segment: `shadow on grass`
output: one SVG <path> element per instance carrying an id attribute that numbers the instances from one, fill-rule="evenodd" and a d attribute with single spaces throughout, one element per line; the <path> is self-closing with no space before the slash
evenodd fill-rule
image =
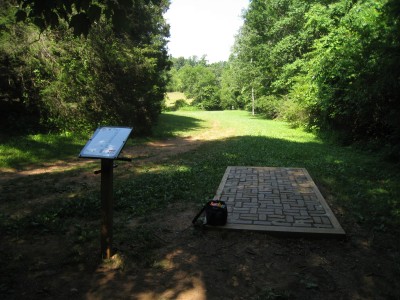
<path id="1" fill-rule="evenodd" d="M 93 259 L 98 227 L 95 221 L 99 203 L 95 197 L 83 196 L 72 203 L 62 198 L 51 208 L 28 216 L 23 225 L 12 224 L 12 220 L 3 215 L 1 248 L 3 270 L 0 277 L 0 295 L 17 298 L 28 294 L 42 297 L 43 290 L 50 297 L 62 299 L 75 298 L 116 299 L 234 299 L 239 296 L 245 299 L 347 299 L 358 297 L 375 299 L 396 298 L 400 296 L 395 284 L 400 272 L 399 245 L 392 232 L 376 231 L 375 237 L 366 234 L 378 221 L 387 226 L 398 224 L 399 192 L 400 178 L 395 169 L 372 156 L 353 150 L 316 142 L 302 143 L 267 137 L 243 136 L 218 141 L 206 142 L 195 150 L 160 164 L 157 168 L 115 182 L 115 247 L 125 259 L 125 268 L 116 270 L 99 269 Z M 198 205 L 213 196 L 227 166 L 244 166 L 297 167 L 306 168 L 325 196 L 333 210 L 340 213 L 337 217 L 350 237 L 346 241 L 290 239 L 278 239 L 262 233 L 206 231 L 192 229 L 190 223 Z M 27 244 L 36 255 L 31 255 L 23 251 L 23 243 Z M 21 209 L 28 209 L 30 204 L 20 197 Z M 54 240 L 59 244 L 52 246 L 53 255 L 47 251 L 48 244 Z M 72 253 L 67 250 L 71 240 L 78 250 Z M 81 259 L 76 262 L 71 256 L 80 254 Z M 61 224 L 77 224 L 70 229 Z M 18 185 L 18 178 L 7 185 Z M 26 266 L 31 266 L 30 275 L 26 272 Z M 382 237 L 388 237 L 391 243 L 386 243 Z M 47 178 L 51 180 L 54 175 L 48 173 Z M 364 220 L 373 224 L 355 222 Z M 192 126 L 199 126 L 194 119 Z M 13 248 L 12 253 L 6 250 Z"/>
<path id="2" fill-rule="evenodd" d="M 68 136 L 64 136 L 53 134 L 46 135 L 42 134 L 39 135 L 32 135 L 4 138 L 3 136 L 0 147 L 0 167 L 7 168 L 20 169 L 32 164 L 44 164 L 58 160 L 74 157 L 78 157 L 80 152 L 87 141 L 91 136 L 91 134 L 81 134 Z M 161 114 L 159 125 L 155 127 L 153 136 L 156 138 L 174 137 L 180 133 L 201 128 L 203 121 L 195 118 L 170 114 Z"/>
<path id="3" fill-rule="evenodd" d="M 164 113 L 159 116 L 159 123 L 155 127 L 153 131 L 153 137 L 172 137 L 177 135 L 177 133 L 182 132 L 189 131 L 202 128 L 204 121 L 199 119 L 185 116 L 181 116 L 174 114 Z"/>
<path id="4" fill-rule="evenodd" d="M 63 136 L 52 134 L 48 135 L 38 135 L 34 136 L 30 135 L 26 136 L 21 136 L 17 138 L 9 138 L 1 142 L 0 163 L 1 167 L 18 169 L 26 166 L 30 164 L 40 164 L 73 157 L 77 157 L 81 149 L 84 145 L 86 141 L 82 135 L 76 136 Z"/>
<path id="5" fill-rule="evenodd" d="M 400 177 L 395 167 L 367 153 L 357 152 L 351 149 L 315 142 L 301 143 L 273 138 L 249 136 L 243 136 L 218 141 L 206 142 L 196 150 L 179 156 L 176 163 L 164 164 L 167 171 L 156 173 L 146 173 L 132 181 L 124 183 L 118 190 L 124 197 L 126 203 L 148 203 L 149 198 L 152 203 L 156 203 L 163 199 L 174 201 L 185 199 L 200 202 L 209 199 L 216 190 L 227 166 L 252 166 L 293 167 L 306 168 L 324 195 L 331 201 L 347 210 L 346 215 L 356 219 L 360 222 L 368 222 L 373 226 L 383 227 L 389 224 L 396 225 L 400 224 L 400 192 L 397 188 L 400 184 Z M 149 208 L 154 209 L 156 204 L 151 204 Z"/>

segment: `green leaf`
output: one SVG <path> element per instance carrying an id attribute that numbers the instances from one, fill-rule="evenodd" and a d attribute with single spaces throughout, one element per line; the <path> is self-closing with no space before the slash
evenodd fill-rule
<path id="1" fill-rule="evenodd" d="M 67 0 L 64 4 L 65 11 L 69 14 L 73 13 L 72 12 L 72 2 L 68 1 Z"/>

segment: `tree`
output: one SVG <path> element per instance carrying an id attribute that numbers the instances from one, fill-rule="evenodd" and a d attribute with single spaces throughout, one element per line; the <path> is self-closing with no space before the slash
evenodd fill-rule
<path id="1" fill-rule="evenodd" d="M 395 38 L 396 27 L 394 25 L 399 16 L 389 14 L 392 2 L 366 0 L 356 2 L 351 5 L 341 2 L 331 6 L 331 13 L 339 9 L 343 12 L 343 16 L 335 27 L 331 28 L 330 32 L 316 41 L 305 66 L 307 70 L 308 85 L 312 82 L 315 87 L 312 94 L 316 104 L 311 106 L 307 104 L 308 109 L 314 111 L 316 125 L 321 128 L 332 129 L 340 132 L 346 142 L 384 140 L 393 144 L 399 142 L 399 122 L 393 117 L 399 110 L 399 68 L 398 54 L 400 51 L 398 38 Z"/>
<path id="2" fill-rule="evenodd" d="M 253 95 L 261 95 L 265 92 L 265 88 L 268 84 L 267 79 L 261 65 L 259 52 L 264 51 L 260 48 L 258 48 L 259 42 L 258 43 L 259 36 L 249 27 L 245 24 L 240 31 L 236 39 L 232 54 L 228 65 L 222 79 L 223 84 L 223 88 L 221 96 L 225 107 L 232 106 L 238 108 L 245 108 L 251 110 L 253 106 Z"/>
<path id="3" fill-rule="evenodd" d="M 196 105 L 202 109 L 210 110 L 221 109 L 220 94 L 221 79 L 222 73 L 225 67 L 225 63 L 223 62 L 208 64 L 206 60 L 206 56 L 203 56 L 199 59 L 196 55 L 188 58 L 181 57 L 177 58 L 172 58 L 173 66 L 170 72 L 170 78 L 169 91 L 177 91 L 184 92 L 189 97 L 194 99 L 193 104 Z"/>
<path id="4" fill-rule="evenodd" d="M 219 88 L 217 78 L 215 74 L 207 67 L 201 64 L 194 66 L 186 65 L 178 71 L 178 77 L 181 84 L 180 88 L 189 97 L 194 99 L 194 104 L 202 108 L 207 110 L 218 109 L 220 108 L 220 104 L 218 92 Z"/>
<path id="5" fill-rule="evenodd" d="M 244 16 L 245 21 L 241 31 L 236 39 L 233 53 L 230 58 L 228 71 L 224 72 L 222 100 L 225 108 L 228 103 L 240 103 L 243 107 L 248 103 L 250 86 L 254 85 L 258 98 L 258 110 L 268 116 L 280 116 L 298 125 L 302 125 L 314 130 L 335 131 L 347 142 L 366 141 L 383 144 L 400 145 L 400 125 L 397 116 L 400 112 L 399 103 L 399 23 L 399 3 L 394 0 L 335 0 L 313 1 L 287 0 L 253 0 Z M 254 69 L 247 68 L 251 59 L 254 65 Z M 252 79 L 253 75 L 257 78 L 255 83 Z"/>
<path id="6" fill-rule="evenodd" d="M 2 4 L 1 12 L 5 17 L 1 19 L 1 38 L 3 42 L 0 48 L 1 68 L 12 68 L 1 78 L 2 86 L 0 101 L 1 112 L 4 108 L 9 112 L 8 95 L 13 94 L 13 103 L 20 103 L 18 107 L 24 110 L 23 120 L 27 120 L 32 106 L 38 113 L 35 127 L 44 126 L 48 129 L 60 130 L 87 129 L 103 124 L 121 124 L 134 127 L 136 134 L 150 131 L 152 124 L 156 121 L 160 111 L 168 79 L 167 72 L 170 66 L 166 46 L 166 40 L 168 29 L 162 14 L 165 9 L 165 1 L 144 1 L 135 1 L 129 12 L 136 12 L 137 19 L 128 19 L 126 30 L 118 30 L 105 16 L 92 23 L 86 37 L 74 34 L 69 28 L 70 24 L 60 15 L 57 23 L 44 30 L 40 31 L 27 22 L 14 23 L 15 5 Z M 26 20 L 33 20 L 38 13 L 35 9 L 37 2 L 28 1 L 31 6 L 26 6 L 26 10 L 32 9 L 35 14 L 29 14 Z M 46 16 L 46 11 L 53 11 L 63 1 L 54 1 L 58 4 L 51 4 L 40 12 Z M 72 12 L 72 16 L 78 11 L 75 7 Z"/>
<path id="7" fill-rule="evenodd" d="M 170 3 L 166 0 L 79 0 L 57 1 L 29 0 L 17 0 L 20 6 L 16 14 L 17 21 L 29 21 L 36 25 L 42 31 L 48 28 L 56 28 L 62 21 L 66 22 L 70 28 L 73 28 L 74 34 L 78 35 L 82 34 L 87 35 L 92 26 L 104 18 L 106 23 L 111 24 L 112 28 L 117 31 L 130 33 L 137 32 L 145 33 L 151 26 L 151 18 L 146 20 L 145 16 L 147 8 L 152 6 L 159 7 L 164 7 L 164 13 Z"/>

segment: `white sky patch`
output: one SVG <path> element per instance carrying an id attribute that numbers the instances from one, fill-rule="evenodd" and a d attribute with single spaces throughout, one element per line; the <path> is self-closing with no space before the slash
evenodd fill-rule
<path id="1" fill-rule="evenodd" d="M 168 46 L 170 55 L 174 57 L 178 57 L 182 56 L 186 58 L 195 55 L 199 57 L 206 55 L 209 63 L 228 60 L 231 49 L 234 43 L 234 38 L 243 23 L 242 14 L 243 9 L 247 9 L 249 0 L 172 0 L 170 8 L 165 15 L 165 17 L 170 25 L 170 35 Z"/>

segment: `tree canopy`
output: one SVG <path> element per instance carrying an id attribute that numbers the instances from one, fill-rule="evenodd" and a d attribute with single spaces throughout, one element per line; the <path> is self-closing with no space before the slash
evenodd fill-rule
<path id="1" fill-rule="evenodd" d="M 228 63 L 208 64 L 205 58 L 172 58 L 172 69 L 168 75 L 171 63 L 167 51 L 168 25 L 162 17 L 170 2 L 166 0 L 79 0 L 64 1 L 12 0 L 6 3 L 1 1 L 0 24 L 0 80 L 1 90 L 0 94 L 1 122 L 3 126 L 21 124 L 59 130 L 90 127 L 103 123 L 115 123 L 135 126 L 138 131 L 147 132 L 158 116 L 166 89 L 184 91 L 202 109 L 250 109 L 253 94 L 256 112 L 270 118 L 282 118 L 297 126 L 303 126 L 311 130 L 335 132 L 346 144 L 362 141 L 374 142 L 378 145 L 397 145 L 396 151 L 400 153 L 400 103 L 399 99 L 400 83 L 400 3 L 395 0 L 252 0 L 244 16 L 244 23 L 237 37 Z"/>
<path id="2" fill-rule="evenodd" d="M 244 25 L 237 37 L 230 61 L 222 79 L 223 91 L 221 98 L 225 102 L 244 107 L 249 106 L 251 86 L 255 89 L 257 97 L 256 108 L 259 113 L 274 117 L 278 116 L 290 121 L 294 124 L 317 130 L 326 130 L 338 132 L 343 142 L 350 143 L 357 141 L 373 141 L 400 145 L 400 124 L 398 116 L 400 112 L 399 92 L 400 88 L 400 31 L 399 2 L 392 0 L 329 0 L 319 1 L 281 0 L 252 0 L 244 17 Z"/>
<path id="3" fill-rule="evenodd" d="M 169 91 L 180 91 L 185 93 L 188 97 L 194 99 L 193 104 L 202 109 L 211 110 L 221 109 L 220 92 L 221 85 L 220 81 L 224 67 L 224 62 L 208 64 L 205 55 L 201 58 L 194 56 L 186 59 L 182 57 L 176 58 L 172 58 L 173 66 L 170 73 L 171 79 L 169 86 Z"/>
<path id="4" fill-rule="evenodd" d="M 168 1 L 41 1 L 28 0 L 19 2 L 20 8 L 16 7 L 17 1 L 1 2 L 0 23 L 0 66 L 3 71 L 0 76 L 0 97 L 1 125 L 12 128 L 58 130 L 91 129 L 96 126 L 105 124 L 133 126 L 135 133 L 148 132 L 160 113 L 168 79 L 167 72 L 170 67 L 167 49 L 168 26 L 163 17 L 163 13 L 168 7 Z M 120 9 L 125 17 L 119 18 Z"/>
<path id="5" fill-rule="evenodd" d="M 40 28 L 42 31 L 48 28 L 57 28 L 61 22 L 66 22 L 76 35 L 82 34 L 87 35 L 92 26 L 102 20 L 111 25 L 115 30 L 128 32 L 143 33 L 147 30 L 151 29 L 151 16 L 147 15 L 148 7 L 153 6 L 163 7 L 165 10 L 168 6 L 168 1 L 164 0 L 73 0 L 63 1 L 41 0 L 17 0 L 19 7 L 16 16 L 16 21 L 24 21 L 28 20 Z"/>

